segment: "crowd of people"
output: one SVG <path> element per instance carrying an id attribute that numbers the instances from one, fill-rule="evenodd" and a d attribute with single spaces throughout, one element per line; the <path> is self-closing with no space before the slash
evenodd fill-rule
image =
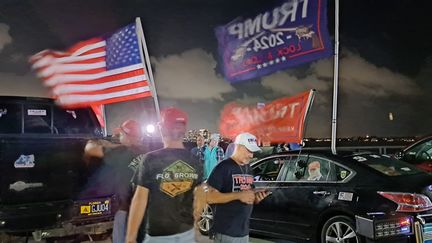
<path id="1" fill-rule="evenodd" d="M 115 169 L 115 175 L 109 178 L 110 182 L 119 200 L 119 207 L 115 214 L 112 238 L 114 243 L 152 242 L 156 243 L 171 242 L 187 243 L 196 242 L 194 228 L 197 224 L 203 209 L 208 205 L 213 206 L 214 222 L 210 236 L 217 242 L 223 243 L 238 242 L 248 242 L 249 226 L 249 220 L 254 202 L 258 203 L 270 194 L 266 191 L 259 191 L 254 189 L 252 171 L 249 165 L 254 153 L 260 151 L 255 136 L 249 133 L 238 134 L 234 142 L 229 145 L 226 152 L 220 145 L 220 134 L 212 134 L 208 140 L 201 136 L 197 137 L 196 146 L 190 150 L 185 148 L 183 141 L 188 122 L 188 115 L 182 110 L 173 107 L 162 110 L 161 115 L 161 120 L 158 126 L 163 142 L 163 148 L 148 152 L 142 147 L 141 140 L 143 136 L 139 123 L 132 120 L 125 121 L 114 133 L 119 139 L 120 145 L 104 141 L 89 141 L 85 149 L 86 155 L 100 158 Z"/>

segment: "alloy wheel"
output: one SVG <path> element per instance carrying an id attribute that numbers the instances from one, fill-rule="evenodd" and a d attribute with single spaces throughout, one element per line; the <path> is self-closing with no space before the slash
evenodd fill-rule
<path id="1" fill-rule="evenodd" d="M 325 242 L 328 243 L 360 243 L 359 237 L 357 235 L 354 228 L 345 222 L 337 221 L 329 225 L 329 226 L 326 231 L 325 236 Z"/>
<path id="2" fill-rule="evenodd" d="M 203 234 L 208 234 L 212 226 L 213 222 L 213 215 L 211 207 L 208 204 L 204 209 L 201 215 L 201 218 L 198 223 L 199 231 Z"/>

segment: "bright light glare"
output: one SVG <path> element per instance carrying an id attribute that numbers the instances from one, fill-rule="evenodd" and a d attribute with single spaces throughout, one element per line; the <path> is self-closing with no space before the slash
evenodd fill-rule
<path id="1" fill-rule="evenodd" d="M 149 133 L 154 133 L 155 131 L 155 126 L 151 124 L 150 124 L 146 126 L 146 131 Z"/>

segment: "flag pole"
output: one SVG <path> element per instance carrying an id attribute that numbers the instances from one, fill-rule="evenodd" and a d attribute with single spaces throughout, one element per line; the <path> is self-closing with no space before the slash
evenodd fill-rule
<path id="1" fill-rule="evenodd" d="M 312 107 L 315 97 L 316 91 L 315 89 L 311 89 L 309 92 L 309 95 L 306 108 L 305 114 L 303 122 L 303 135 L 302 140 L 300 145 L 303 147 L 304 142 L 304 138 L 306 134 L 306 132 L 307 124 L 309 120 L 309 116 L 308 116 Z"/>
<path id="2" fill-rule="evenodd" d="M 104 126 L 103 131 L 103 135 L 105 138 L 108 134 L 107 124 L 107 120 L 105 105 L 100 105 L 101 107 L 103 118 Z"/>
<path id="3" fill-rule="evenodd" d="M 160 109 L 158 100 L 158 96 L 156 91 L 156 87 L 154 81 L 150 60 L 147 47 L 143 30 L 140 18 L 138 16 L 136 19 L 136 27 L 137 35 L 141 43 L 139 44 L 141 58 L 143 61 L 145 74 L 148 76 L 149 85 L 151 90 L 156 112 L 157 120 L 160 121 Z"/>
<path id="4" fill-rule="evenodd" d="M 338 91 L 338 87 L 339 65 L 339 0 L 335 0 L 335 39 L 334 62 L 334 70 L 333 97 L 333 101 L 332 124 L 332 128 L 331 147 L 332 153 L 335 154 L 337 153 L 336 148 L 336 143 L 337 135 L 336 137 L 337 123 L 337 113 Z"/>

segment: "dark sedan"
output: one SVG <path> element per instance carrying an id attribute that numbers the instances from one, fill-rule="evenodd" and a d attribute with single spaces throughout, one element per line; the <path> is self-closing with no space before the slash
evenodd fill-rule
<path id="1" fill-rule="evenodd" d="M 413 166 L 401 161 L 385 156 L 365 153 L 359 154 L 346 153 L 335 156 L 328 152 L 302 150 L 274 155 L 259 160 L 251 164 L 254 173 L 256 190 L 268 190 L 273 193 L 259 204 L 254 206 L 251 222 L 251 233 L 292 240 L 298 242 L 416 242 L 416 236 L 421 240 L 428 238 L 429 222 L 431 217 L 432 209 L 432 204 L 430 199 L 432 195 L 432 177 Z"/>
<path id="2" fill-rule="evenodd" d="M 427 172 L 432 173 L 432 136 L 428 136 L 410 145 L 405 148 L 400 152 L 396 154 L 397 158 L 412 164 L 423 170 Z"/>

